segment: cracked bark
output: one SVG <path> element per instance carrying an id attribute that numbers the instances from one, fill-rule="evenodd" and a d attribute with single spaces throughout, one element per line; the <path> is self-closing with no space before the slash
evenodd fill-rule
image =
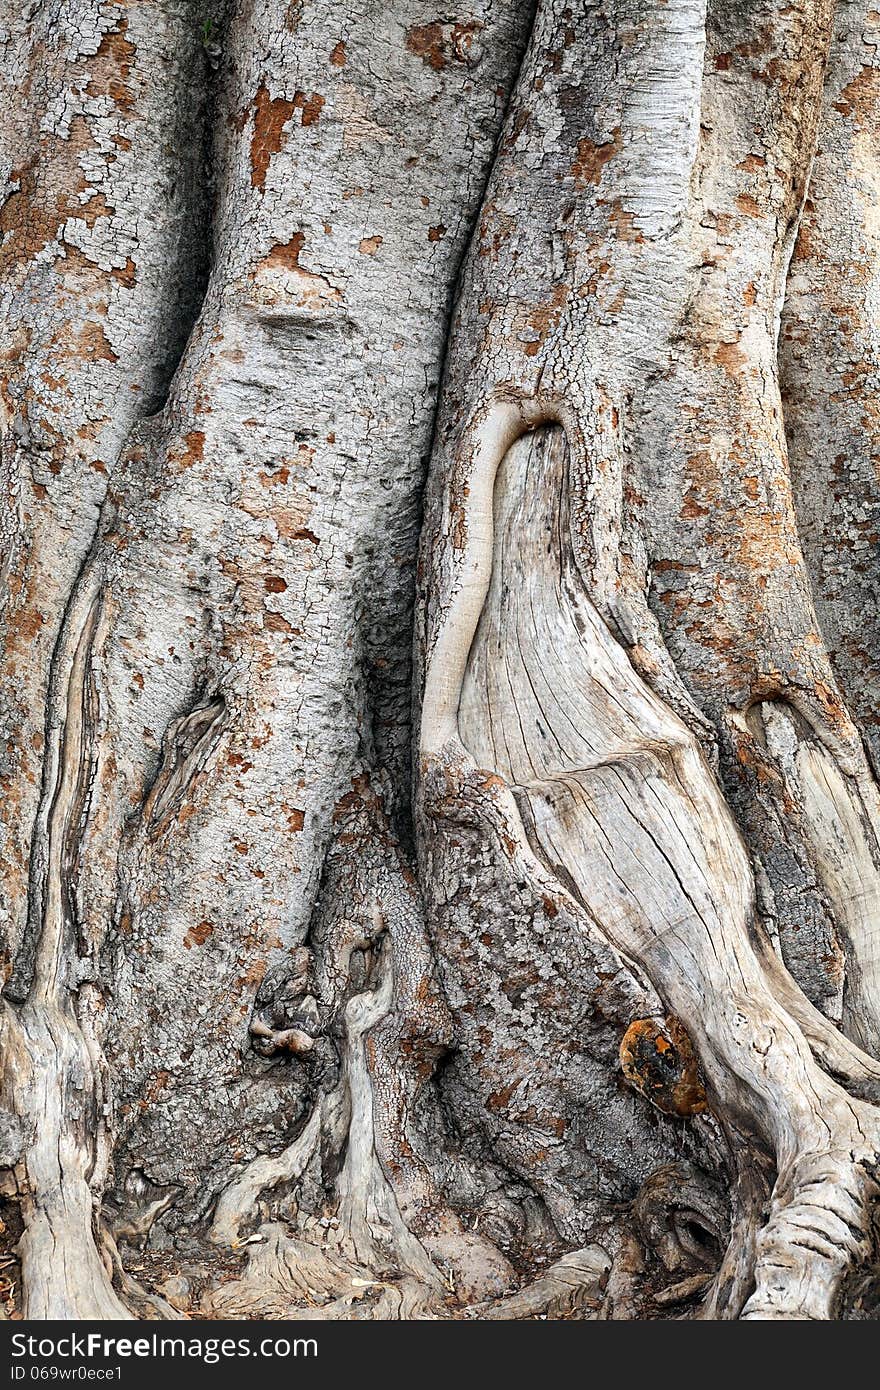
<path id="1" fill-rule="evenodd" d="M 439 18 L 422 3 L 231 3 L 208 24 L 189 0 L 76 4 L 59 17 L 39 3 L 6 16 L 0 68 L 23 100 L 6 104 L 2 277 L 3 805 L 5 967 L 0 1182 L 28 1317 L 612 1317 L 824 1318 L 869 1315 L 880 1129 L 880 869 L 871 624 L 874 346 L 875 12 L 859 0 L 629 0 L 480 3 Z"/>

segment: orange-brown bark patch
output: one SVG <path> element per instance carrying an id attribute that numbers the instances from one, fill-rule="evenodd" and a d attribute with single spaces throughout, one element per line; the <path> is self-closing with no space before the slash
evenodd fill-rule
<path id="1" fill-rule="evenodd" d="M 188 467 L 197 462 L 201 462 L 204 454 L 205 433 L 197 430 L 186 433 L 184 441 L 186 446 L 181 458 L 181 462 L 184 467 Z"/>
<path id="2" fill-rule="evenodd" d="M 104 34 L 90 65 L 95 72 L 85 91 L 90 97 L 109 96 L 120 111 L 127 113 L 131 111 L 134 101 L 132 90 L 127 84 L 133 58 L 136 50 L 135 46 L 126 36 L 128 21 L 121 17 L 117 28 Z"/>
<path id="3" fill-rule="evenodd" d="M 521 1078 L 517 1077 L 499 1090 L 490 1094 L 487 1098 L 487 1108 L 495 1112 L 502 1111 L 506 1109 L 514 1093 L 521 1083 Z"/>
<path id="4" fill-rule="evenodd" d="M 305 241 L 305 235 L 301 231 L 295 233 L 287 243 L 275 245 L 265 258 L 263 263 L 268 266 L 281 266 L 288 269 L 299 268 L 299 256 Z"/>
<path id="5" fill-rule="evenodd" d="M 104 360 L 115 363 L 119 360 L 107 338 L 102 325 L 93 321 L 87 321 L 80 330 L 75 339 L 79 355 L 90 360 Z"/>
<path id="6" fill-rule="evenodd" d="M 130 256 L 128 256 L 124 267 L 114 267 L 110 272 L 113 278 L 127 287 L 130 288 L 134 286 L 136 279 L 136 265 Z"/>
<path id="7" fill-rule="evenodd" d="M 644 236 L 635 226 L 635 215 L 621 207 L 619 201 L 614 201 L 609 216 L 610 226 L 618 240 L 635 244 L 644 244 Z"/>
<path id="8" fill-rule="evenodd" d="M 598 186 L 601 180 L 604 167 L 621 149 L 621 130 L 618 126 L 613 133 L 611 141 L 598 144 L 585 137 L 578 142 L 576 159 L 572 165 L 572 172 L 577 187 L 584 188 L 591 185 Z"/>
<path id="9" fill-rule="evenodd" d="M 709 515 L 709 509 L 701 505 L 688 493 L 680 511 L 680 517 L 684 520 L 692 520 Z"/>
<path id="10" fill-rule="evenodd" d="M 259 472 L 258 479 L 262 487 L 271 488 L 285 485 L 289 480 L 290 473 L 288 466 L 283 466 L 273 473 Z"/>
<path id="11" fill-rule="evenodd" d="M 737 208 L 745 215 L 754 218 L 761 218 L 763 214 L 761 207 L 754 197 L 746 193 L 741 193 L 735 200 Z"/>
<path id="12" fill-rule="evenodd" d="M 842 89 L 839 100 L 834 103 L 834 109 L 847 118 L 856 115 L 864 121 L 873 119 L 880 89 L 880 72 L 874 66 L 863 66 L 855 78 Z"/>
<path id="13" fill-rule="evenodd" d="M 425 25 L 413 26 L 406 31 L 405 40 L 407 49 L 424 63 L 436 71 L 441 71 L 447 66 L 444 38 L 444 26 L 439 22 L 435 21 Z"/>
<path id="14" fill-rule="evenodd" d="M 321 111 L 325 103 L 324 97 L 317 93 L 307 95 L 302 91 L 296 91 L 293 101 L 293 106 L 301 111 L 301 125 L 307 127 L 316 123 L 319 119 Z"/>
<path id="15" fill-rule="evenodd" d="M 528 328 L 539 335 L 539 341 L 528 341 L 524 347 L 525 354 L 531 356 L 536 355 L 542 342 L 546 339 L 547 335 L 557 327 L 569 293 L 568 286 L 561 282 L 554 286 L 551 296 L 547 301 L 530 306 L 526 315 Z"/>
<path id="16" fill-rule="evenodd" d="M 158 1071 L 153 1079 L 148 1083 L 144 1093 L 144 1098 L 138 1102 L 139 1108 L 146 1109 L 155 1102 L 158 1096 L 166 1087 L 171 1079 L 171 1073 L 163 1069 Z"/>
<path id="17" fill-rule="evenodd" d="M 29 644 L 37 635 L 44 624 L 44 617 L 36 608 L 24 607 L 11 610 L 7 618 L 7 626 L 9 637 L 14 640 L 9 643 L 18 647 Z"/>
<path id="18" fill-rule="evenodd" d="M 57 237 L 62 226 L 69 219 L 80 219 L 91 229 L 99 217 L 110 216 L 115 210 L 107 204 L 104 194 L 95 194 L 81 205 L 74 196 L 87 190 L 81 176 L 76 186 L 71 175 L 56 167 L 52 155 L 53 147 L 59 146 L 66 166 L 69 158 L 92 144 L 91 134 L 81 117 L 71 123 L 70 137 L 66 142 L 46 141 L 41 154 L 35 154 L 23 165 L 10 171 L 10 182 L 18 182 L 19 188 L 8 195 L 0 208 L 0 273 L 4 273 L 14 265 L 30 260 Z M 49 172 L 59 179 L 61 189 L 47 185 Z"/>
<path id="19" fill-rule="evenodd" d="M 250 153 L 252 187 L 263 189 L 271 158 L 282 148 L 284 127 L 292 115 L 295 108 L 293 101 L 282 98 L 270 98 L 265 84 L 261 84 L 254 98 L 254 125 Z"/>
<path id="20" fill-rule="evenodd" d="M 300 256 L 306 237 L 301 231 L 295 233 L 287 243 L 276 245 L 259 264 L 258 269 L 265 268 L 269 270 L 281 269 L 294 273 L 298 304 L 304 307 L 317 310 L 325 309 L 327 305 L 340 302 L 343 297 L 342 292 L 322 275 L 308 270 L 300 265 Z"/>
<path id="21" fill-rule="evenodd" d="M 714 359 L 729 375 L 734 376 L 740 374 L 748 359 L 736 342 L 719 344 L 714 353 Z"/>
<path id="22" fill-rule="evenodd" d="M 205 920 L 189 928 L 184 938 L 184 944 L 187 949 L 191 949 L 194 946 L 199 946 L 203 945 L 213 932 L 215 926 L 209 921 Z"/>
<path id="23" fill-rule="evenodd" d="M 271 610 L 266 610 L 264 617 L 264 626 L 267 630 L 280 633 L 287 635 L 295 634 L 297 631 L 283 616 Z"/>

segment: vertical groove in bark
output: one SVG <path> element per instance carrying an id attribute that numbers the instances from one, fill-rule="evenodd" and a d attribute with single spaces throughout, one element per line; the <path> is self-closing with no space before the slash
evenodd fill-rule
<path id="1" fill-rule="evenodd" d="M 104 1001 L 93 987 L 76 979 L 77 934 L 71 882 L 92 771 L 92 658 L 100 637 L 102 594 L 83 586 L 68 611 L 67 640 L 56 653 L 48 703 L 48 746 L 33 865 L 39 879 L 33 901 L 39 914 L 38 945 L 31 988 L 20 1010 L 5 1003 L 6 1061 L 14 1112 L 29 1117 L 34 1127 L 20 1157 L 16 1177 L 26 1227 L 20 1245 L 25 1315 L 32 1318 L 79 1317 L 123 1319 L 131 1316 L 114 1293 L 96 1241 L 100 1200 L 109 1158 L 108 1128 L 110 1105 L 97 1025 Z"/>

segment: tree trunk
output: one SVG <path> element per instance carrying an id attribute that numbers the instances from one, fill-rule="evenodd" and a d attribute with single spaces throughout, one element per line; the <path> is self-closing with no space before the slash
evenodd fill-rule
<path id="1" fill-rule="evenodd" d="M 850 0 L 480 0 L 438 17 L 420 1 L 233 0 L 208 19 L 195 1 L 32 3 L 5 13 L 2 243 L 2 845 L 5 943 L 0 1185 L 24 1317 L 591 1318 L 874 1318 L 880 1116 L 880 692 L 876 655 L 878 276 L 877 10 Z"/>

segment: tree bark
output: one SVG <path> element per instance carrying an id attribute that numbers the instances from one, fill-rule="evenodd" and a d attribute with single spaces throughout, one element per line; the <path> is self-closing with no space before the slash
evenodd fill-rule
<path id="1" fill-rule="evenodd" d="M 38 0 L 3 22 L 6 101 L 0 291 L 6 334 L 2 379 L 3 1038 L 1 1183 L 26 1317 L 595 1318 L 829 1318 L 874 1316 L 880 1112 L 880 867 L 874 569 L 876 278 L 876 12 L 863 0 L 503 0 L 436 15 L 420 1 L 232 0 L 208 21 L 191 0 L 69 5 L 61 18 Z"/>

